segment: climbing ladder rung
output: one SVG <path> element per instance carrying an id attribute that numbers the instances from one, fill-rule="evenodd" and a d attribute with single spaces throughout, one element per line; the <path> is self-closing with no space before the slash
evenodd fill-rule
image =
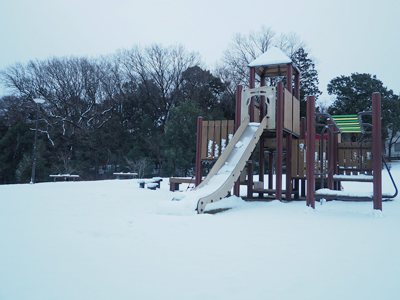
<path id="1" fill-rule="evenodd" d="M 357 115 L 345 115 L 339 116 L 341 115 L 334 115 L 336 116 L 331 116 L 334 121 L 339 129 L 344 133 L 362 133 L 358 117 Z"/>

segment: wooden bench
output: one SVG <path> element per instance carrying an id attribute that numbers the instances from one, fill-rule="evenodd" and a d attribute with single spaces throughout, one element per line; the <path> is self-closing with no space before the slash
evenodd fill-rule
<path id="1" fill-rule="evenodd" d="M 132 179 L 135 178 L 136 175 L 137 177 L 138 173 L 126 172 L 128 173 L 121 172 L 117 172 L 112 174 L 118 177 L 117 178 L 118 180 L 122 178 L 120 177 L 132 177 Z"/>
<path id="2" fill-rule="evenodd" d="M 79 175 L 63 174 L 60 174 L 56 175 L 49 175 L 50 178 L 54 178 L 54 182 L 56 182 L 56 179 L 59 178 L 64 178 L 65 182 L 66 181 L 68 180 L 66 179 L 73 178 L 73 182 L 74 180 L 75 182 L 76 178 L 80 178 L 80 176 Z"/>
<path id="3" fill-rule="evenodd" d="M 179 185 L 182 183 L 195 184 L 195 178 L 181 177 L 170 177 L 169 180 L 170 187 L 170 191 L 174 192 L 175 191 L 179 190 Z"/>

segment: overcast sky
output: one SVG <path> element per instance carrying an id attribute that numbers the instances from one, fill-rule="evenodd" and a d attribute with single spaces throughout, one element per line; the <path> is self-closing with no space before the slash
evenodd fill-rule
<path id="1" fill-rule="evenodd" d="M 113 53 L 118 49 L 131 47 L 136 44 L 145 46 L 155 42 L 166 46 L 183 43 L 187 50 L 199 52 L 208 68 L 212 69 L 216 62 L 221 59 L 235 33 L 247 34 L 251 31 L 258 31 L 262 25 L 273 28 L 277 34 L 295 32 L 305 42 L 310 53 L 315 59 L 320 81 L 320 88 L 324 93 L 321 100 L 331 101 L 331 97 L 326 94 L 326 86 L 332 78 L 357 72 L 374 74 L 389 88 L 399 95 L 400 91 L 399 73 L 400 69 L 400 0 L 337 0 L 333 1 L 315 0 L 306 1 L 282 0 L 225 1 L 211 0 L 194 1 L 182 0 L 78 0 L 15 0 L 11 1 L 1 0 L 0 7 L 0 70 L 19 61 L 25 63 L 31 60 L 48 58 L 52 56 L 94 56 Z M 0 96 L 5 91 L 0 88 Z"/>

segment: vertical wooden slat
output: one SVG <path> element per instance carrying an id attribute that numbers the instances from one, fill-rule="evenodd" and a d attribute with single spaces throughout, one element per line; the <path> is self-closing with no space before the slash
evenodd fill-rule
<path id="1" fill-rule="evenodd" d="M 366 169 L 370 169 L 369 170 L 367 173 L 367 174 L 372 175 L 373 161 L 372 152 L 372 148 L 368 149 L 366 149 Z M 366 145 L 366 147 L 372 147 L 372 143 L 371 142 L 367 142 Z"/>
<path id="2" fill-rule="evenodd" d="M 299 152 L 299 140 L 297 139 L 293 139 L 292 142 L 292 178 L 298 178 L 299 172 L 298 168 Z"/>
<path id="3" fill-rule="evenodd" d="M 259 107 L 260 103 L 256 102 L 257 106 L 254 107 L 254 122 L 260 123 L 261 122 L 260 119 L 260 111 Z"/>
<path id="4" fill-rule="evenodd" d="M 300 135 L 301 132 L 300 131 L 301 126 L 300 125 L 300 102 L 297 98 L 293 96 L 293 132 L 298 135 Z"/>
<path id="5" fill-rule="evenodd" d="M 292 144 L 293 136 L 291 133 L 287 133 L 286 138 L 286 145 L 287 143 L 286 152 L 286 157 L 285 161 L 286 165 L 286 200 L 289 201 L 291 200 L 292 187 L 291 172 L 292 162 L 291 164 L 292 156 L 292 148 L 290 145 Z"/>
<path id="6" fill-rule="evenodd" d="M 327 142 L 328 141 L 324 140 L 323 149 L 322 148 L 321 159 L 321 172 L 323 172 L 324 173 L 328 171 L 328 166 L 327 155 L 326 148 L 327 150 L 326 144 L 327 146 Z M 327 175 L 324 175 L 324 178 L 327 178 Z"/>
<path id="7" fill-rule="evenodd" d="M 285 87 L 284 92 L 284 98 L 283 96 L 284 104 L 284 110 L 283 127 L 288 130 L 291 131 L 293 130 L 293 116 L 292 112 L 293 106 L 292 95 Z"/>
<path id="8" fill-rule="evenodd" d="M 227 120 L 223 120 L 221 123 L 221 155 L 222 153 L 226 147 L 229 141 L 228 140 L 228 122 Z"/>
<path id="9" fill-rule="evenodd" d="M 230 142 L 232 138 L 235 131 L 235 124 L 233 120 L 229 120 L 228 123 L 228 138 L 229 142 Z"/>
<path id="10" fill-rule="evenodd" d="M 344 146 L 344 143 L 339 143 L 338 146 L 338 150 L 337 148 L 338 154 L 337 153 L 338 161 L 338 165 L 339 171 L 338 169 L 338 174 L 343 175 L 344 173 L 342 168 L 343 168 L 345 164 L 344 163 L 344 151 L 342 147 Z"/>
<path id="11" fill-rule="evenodd" d="M 208 133 L 207 152 L 207 158 L 210 159 L 214 159 L 214 140 L 215 142 L 214 135 L 214 121 L 209 121 L 208 126 Z"/>
<path id="12" fill-rule="evenodd" d="M 344 164 L 345 168 L 350 168 L 352 166 L 351 157 L 351 149 L 344 149 L 344 157 L 345 159 Z M 344 143 L 344 146 L 347 147 L 351 146 L 351 142 L 348 142 Z M 348 171 L 347 170 L 345 175 L 350 175 L 352 174 Z"/>
<path id="13" fill-rule="evenodd" d="M 352 168 L 356 169 L 359 168 L 359 157 L 358 153 L 359 149 L 355 148 L 353 149 L 351 149 L 352 163 Z M 358 147 L 359 145 L 358 143 L 354 142 L 352 143 L 352 147 Z M 351 173 L 354 175 L 358 175 L 358 171 L 355 170 Z"/>
<path id="14" fill-rule="evenodd" d="M 202 144 L 201 155 L 201 159 L 205 160 L 206 158 L 207 160 L 207 156 L 208 138 L 208 121 L 203 121 L 202 124 Z"/>
<path id="15" fill-rule="evenodd" d="M 299 164 L 298 168 L 299 172 L 299 177 L 301 178 L 305 178 L 306 170 L 305 157 L 306 159 L 306 146 L 305 139 L 301 139 L 300 141 L 299 139 L 299 158 L 298 160 Z"/>
<path id="16" fill-rule="evenodd" d="M 221 121 L 214 121 L 214 129 L 215 127 L 214 134 L 214 140 L 214 158 L 217 159 L 218 159 L 221 153 Z"/>
<path id="17" fill-rule="evenodd" d="M 314 151 L 315 159 L 315 173 L 321 173 L 321 166 L 320 149 L 320 140 L 315 140 L 315 147 Z"/>

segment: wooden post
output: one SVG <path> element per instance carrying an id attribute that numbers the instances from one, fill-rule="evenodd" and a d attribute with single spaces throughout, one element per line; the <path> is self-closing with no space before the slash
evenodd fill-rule
<path id="1" fill-rule="evenodd" d="M 295 87 L 294 94 L 297 99 L 300 100 L 300 74 L 295 74 Z"/>
<path id="2" fill-rule="evenodd" d="M 291 175 L 292 171 L 291 169 L 292 165 L 292 133 L 287 133 L 286 140 L 286 201 L 291 201 L 292 185 Z"/>
<path id="3" fill-rule="evenodd" d="M 249 159 L 248 164 L 247 173 L 248 171 L 248 178 L 247 183 L 248 181 L 247 190 L 248 188 L 247 195 L 248 198 L 252 198 L 253 180 L 253 168 L 254 168 L 253 164 L 253 160 L 254 154 L 252 153 Z M 255 85 L 255 68 L 251 66 L 250 70 L 249 87 L 254 89 Z M 255 118 L 254 117 L 254 97 L 251 97 L 250 107 L 249 108 L 250 122 L 254 122 Z"/>
<path id="4" fill-rule="evenodd" d="M 306 140 L 306 119 L 307 118 L 303 117 L 301 119 L 301 128 L 300 139 Z M 305 197 L 306 195 L 306 181 L 303 177 L 303 179 L 301 179 L 301 197 Z"/>
<path id="5" fill-rule="evenodd" d="M 374 209 L 378 210 L 382 210 L 382 176 L 381 172 L 382 168 L 382 151 L 381 128 L 381 93 L 372 93 L 372 126 L 373 124 L 372 133 L 372 137 L 373 143 L 372 147 L 373 163 L 373 203 Z"/>
<path id="6" fill-rule="evenodd" d="M 287 72 L 286 78 L 287 76 L 287 87 L 286 87 L 289 92 L 292 93 L 292 76 L 293 72 L 292 63 L 288 63 L 286 66 L 287 71 L 286 74 Z"/>
<path id="7" fill-rule="evenodd" d="M 269 151 L 269 157 L 268 155 L 269 160 L 268 169 L 268 189 L 273 189 L 273 172 L 274 168 L 273 161 L 273 155 L 274 155 L 272 151 Z"/>
<path id="8" fill-rule="evenodd" d="M 333 179 L 335 162 L 333 153 L 334 151 L 334 135 L 331 130 L 330 132 L 328 129 L 328 138 L 327 142 L 329 146 L 327 149 L 328 157 L 327 156 L 328 161 L 328 165 L 327 167 L 331 166 L 331 169 L 328 174 L 327 183 L 327 188 L 332 190 L 333 188 Z M 332 125 L 333 123 L 330 119 L 326 121 L 328 125 Z M 330 129 L 334 131 L 333 126 L 330 126 Z"/>
<path id="9" fill-rule="evenodd" d="M 256 68 L 252 67 L 250 69 L 250 74 L 249 87 L 250 89 L 255 88 L 255 69 Z M 251 97 L 251 101 L 249 107 L 250 122 L 254 122 L 254 97 Z"/>
<path id="10" fill-rule="evenodd" d="M 307 206 L 312 206 L 310 207 L 315 208 L 315 201 L 314 197 L 315 187 L 315 149 L 315 124 L 314 126 L 315 120 L 315 96 L 308 96 L 307 99 L 307 152 L 306 157 L 307 169 L 306 173 L 307 185 L 307 194 L 306 198 L 307 202 Z"/>
<path id="11" fill-rule="evenodd" d="M 259 141 L 259 181 L 264 183 L 264 138 L 262 134 Z M 260 121 L 261 123 L 265 115 L 265 96 L 261 96 L 260 111 Z M 262 76 L 260 85 L 265 87 L 265 76 Z M 260 193 L 259 197 L 263 197 L 263 193 Z"/>
<path id="12" fill-rule="evenodd" d="M 235 122 L 235 133 L 241 124 L 241 102 L 242 86 L 240 85 L 239 84 L 236 88 L 236 103 Z M 234 185 L 234 195 L 240 197 L 240 175 Z"/>
<path id="13" fill-rule="evenodd" d="M 334 133 L 333 136 L 333 173 L 334 175 L 338 174 L 338 134 L 340 133 Z M 338 181 L 334 182 L 334 189 L 340 190 L 340 186 L 341 186 L 340 182 L 336 182 Z M 338 131 L 338 128 L 336 127 L 332 129 L 335 131 Z"/>
<path id="14" fill-rule="evenodd" d="M 252 157 L 253 159 L 253 153 L 250 157 L 250 159 L 247 163 L 247 170 L 248 174 L 247 181 L 247 198 L 249 198 L 249 199 L 253 198 L 253 192 L 252 194 L 253 188 L 253 170 L 254 170 L 253 166 L 253 162 Z"/>
<path id="15" fill-rule="evenodd" d="M 276 122 L 276 199 L 282 201 L 282 177 L 283 155 L 283 83 L 278 81 L 277 88 L 277 99 Z"/>
<path id="16" fill-rule="evenodd" d="M 201 161 L 202 141 L 202 125 L 204 118 L 202 117 L 198 117 L 197 124 L 197 139 L 196 156 L 195 175 L 195 185 L 197 186 L 201 183 L 202 177 L 202 168 Z"/>

